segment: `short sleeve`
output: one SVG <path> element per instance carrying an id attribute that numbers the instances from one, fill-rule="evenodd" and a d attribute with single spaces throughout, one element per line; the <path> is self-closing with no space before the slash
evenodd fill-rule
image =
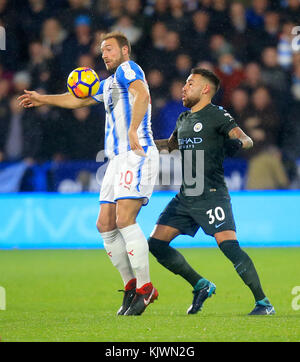
<path id="1" fill-rule="evenodd" d="M 173 130 L 171 137 L 173 135 L 177 140 L 178 138 L 178 133 L 177 126 L 174 131 Z"/>
<path id="2" fill-rule="evenodd" d="M 180 128 L 182 121 L 184 117 L 187 113 L 186 111 L 181 113 L 180 113 L 177 119 L 175 128 L 173 133 L 175 134 L 173 135 L 176 135 L 177 138 L 178 130 Z"/>
<path id="3" fill-rule="evenodd" d="M 238 127 L 238 125 L 230 113 L 228 113 L 225 109 L 221 108 L 218 113 L 217 121 L 218 123 L 218 132 L 226 136 L 228 135 L 228 134 L 233 128 Z"/>
<path id="4" fill-rule="evenodd" d="M 142 70 L 135 62 L 131 61 L 128 61 L 123 63 L 117 68 L 116 75 L 116 79 L 118 82 L 120 84 L 127 89 L 128 89 L 129 85 L 136 80 L 140 80 L 144 81 L 145 80 L 143 71 Z"/>
<path id="5" fill-rule="evenodd" d="M 171 135 L 172 136 L 173 135 L 177 140 L 178 138 L 178 125 L 179 121 L 178 123 L 180 117 L 181 116 L 179 116 L 176 122 L 176 125 L 174 130 Z"/>
<path id="6" fill-rule="evenodd" d="M 103 102 L 103 92 L 104 84 L 105 80 L 104 80 L 100 82 L 100 86 L 98 92 L 97 91 L 96 95 L 92 96 L 92 98 L 98 102 Z"/>

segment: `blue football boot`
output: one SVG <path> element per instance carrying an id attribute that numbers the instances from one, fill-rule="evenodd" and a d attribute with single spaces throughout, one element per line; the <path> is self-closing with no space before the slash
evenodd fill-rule
<path id="1" fill-rule="evenodd" d="M 273 315 L 275 314 L 275 310 L 273 306 L 272 306 L 269 301 L 265 296 L 265 298 L 261 300 L 256 302 L 255 307 L 248 315 Z"/>
<path id="2" fill-rule="evenodd" d="M 207 281 L 206 285 L 202 288 L 198 290 L 194 290 L 193 293 L 194 295 L 193 300 L 191 306 L 187 309 L 187 314 L 196 314 L 200 309 L 201 311 L 202 306 L 206 299 L 212 296 L 212 294 L 215 294 L 216 286 L 211 282 Z"/>

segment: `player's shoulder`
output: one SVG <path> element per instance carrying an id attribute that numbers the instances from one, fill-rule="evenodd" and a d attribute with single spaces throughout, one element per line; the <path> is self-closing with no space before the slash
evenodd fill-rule
<path id="1" fill-rule="evenodd" d="M 217 105 L 211 103 L 210 111 L 212 115 L 214 115 L 218 120 L 227 119 L 233 119 L 232 115 L 227 111 L 224 107 Z"/>
<path id="2" fill-rule="evenodd" d="M 230 132 L 229 131 L 236 127 L 238 127 L 238 125 L 235 120 L 232 116 L 226 109 L 221 106 L 213 105 L 212 110 L 214 113 L 211 118 L 212 123 L 215 125 L 219 133 L 226 135 Z"/>
<path id="3" fill-rule="evenodd" d="M 178 119 L 177 117 L 178 121 L 182 121 L 188 116 L 192 113 L 191 112 L 190 110 L 186 110 L 186 111 L 181 112 L 178 117 Z"/>
<path id="4" fill-rule="evenodd" d="M 132 60 L 129 60 L 124 62 L 118 67 L 120 67 L 124 70 L 130 69 L 137 70 L 142 70 L 142 69 L 136 62 Z"/>
<path id="5" fill-rule="evenodd" d="M 143 71 L 141 67 L 135 62 L 132 60 L 128 60 L 119 65 L 116 71 L 116 74 L 117 78 L 122 78 L 124 77 L 129 80 L 135 79 L 137 76 L 138 75 L 143 75 Z"/>
<path id="6" fill-rule="evenodd" d="M 177 129 L 178 127 L 191 112 L 192 111 L 189 110 L 185 111 L 179 114 L 178 118 L 177 119 L 176 125 Z"/>
<path id="7" fill-rule="evenodd" d="M 179 115 L 178 119 L 183 119 L 191 114 L 191 111 L 190 110 L 186 110 L 186 111 L 181 112 Z"/>

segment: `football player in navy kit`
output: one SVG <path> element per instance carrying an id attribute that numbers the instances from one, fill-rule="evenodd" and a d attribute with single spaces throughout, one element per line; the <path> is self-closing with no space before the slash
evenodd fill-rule
<path id="1" fill-rule="evenodd" d="M 246 149 L 253 146 L 252 140 L 242 131 L 229 113 L 221 107 L 214 105 L 211 101 L 219 87 L 219 80 L 213 72 L 200 68 L 194 68 L 183 87 L 183 105 L 190 109 L 179 116 L 175 129 L 169 139 L 155 141 L 158 148 L 171 151 L 178 148 L 181 152 L 183 181 L 179 193 L 173 198 L 160 215 L 156 225 L 148 241 L 150 251 L 162 265 L 174 273 L 180 275 L 192 285 L 194 295 L 192 305 L 187 309 L 187 314 L 195 314 L 200 310 L 205 300 L 215 294 L 216 286 L 193 269 L 179 252 L 170 246 L 170 242 L 178 235 L 183 234 L 194 236 L 200 227 L 205 233 L 214 237 L 220 249 L 233 264 L 237 272 L 244 282 L 250 289 L 255 299 L 255 307 L 250 314 L 255 315 L 275 314 L 274 308 L 263 292 L 257 272 L 251 259 L 246 252 L 241 249 L 237 240 L 236 229 L 229 194 L 224 179 L 223 161 L 225 156 L 231 156 L 242 148 Z"/>

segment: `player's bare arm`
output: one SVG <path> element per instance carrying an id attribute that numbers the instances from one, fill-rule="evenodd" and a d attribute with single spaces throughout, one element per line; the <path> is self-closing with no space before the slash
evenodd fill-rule
<path id="1" fill-rule="evenodd" d="M 169 139 L 154 140 L 155 143 L 159 151 L 163 150 L 167 150 L 170 152 L 171 152 L 176 149 L 178 149 L 178 141 L 175 132 L 173 132 L 169 138 Z"/>
<path id="2" fill-rule="evenodd" d="M 169 150 L 168 143 L 168 139 L 161 139 L 157 140 L 154 140 L 155 144 L 156 144 L 157 148 L 159 151 L 164 150 Z"/>
<path id="3" fill-rule="evenodd" d="M 59 107 L 72 109 L 84 107 L 94 105 L 98 103 L 91 97 L 87 98 L 76 98 L 68 92 L 63 94 L 55 95 L 42 95 L 35 91 L 31 91 L 25 90 L 23 95 L 17 98 L 21 102 L 18 104 L 22 107 L 27 108 L 38 107 L 44 105 L 58 106 Z"/>
<path id="4" fill-rule="evenodd" d="M 239 127 L 235 127 L 228 134 L 230 139 L 239 139 L 242 143 L 242 148 L 247 149 L 253 147 L 253 142 L 251 138 L 245 134 L 241 128 Z"/>
<path id="5" fill-rule="evenodd" d="M 143 119 L 147 111 L 150 97 L 149 92 L 144 82 L 140 80 L 136 80 L 130 84 L 129 88 L 129 92 L 133 95 L 134 99 L 132 109 L 131 121 L 128 133 L 131 150 L 136 151 L 139 155 L 145 156 L 144 150 L 140 144 L 138 139 L 137 130 Z"/>

